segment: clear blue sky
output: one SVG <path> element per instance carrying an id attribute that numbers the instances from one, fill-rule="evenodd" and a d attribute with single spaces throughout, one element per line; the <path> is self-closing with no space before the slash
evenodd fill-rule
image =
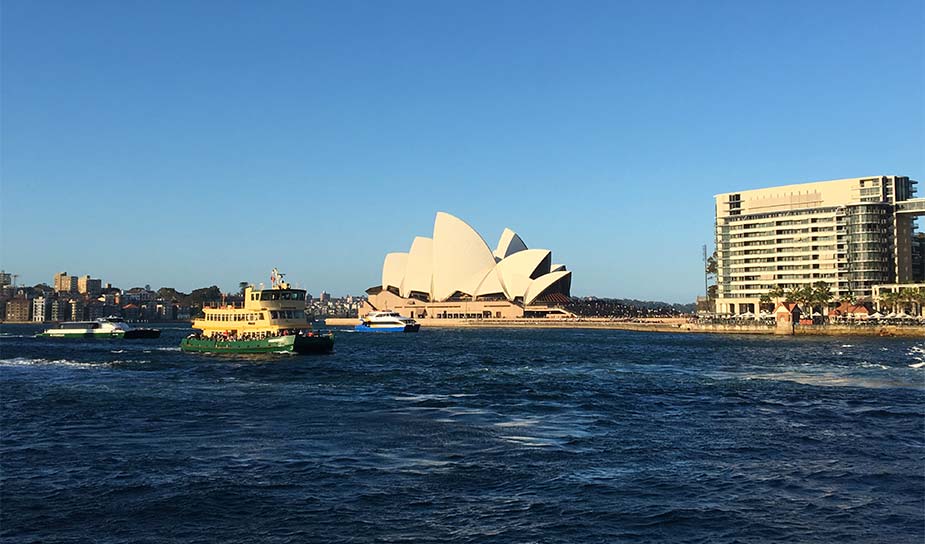
<path id="1" fill-rule="evenodd" d="M 265 281 L 274 265 L 314 293 L 355 294 L 378 282 L 383 255 L 390 251 L 406 251 L 415 235 L 430 235 L 435 212 L 442 209 L 475 226 L 492 247 L 506 225 L 520 233 L 529 246 L 548 248 L 574 271 L 573 294 L 689 301 L 702 291 L 701 244 L 712 243 L 713 194 L 770 185 L 879 174 L 909 175 L 924 182 L 923 5 L 922 1 L 545 2 L 531 1 L 435 2 L 6 1 L 0 7 L 2 26 L 2 203 L 0 265 L 29 283 L 50 282 L 55 271 L 91 275 L 125 288 L 146 283 L 186 290 L 215 283 L 230 291 L 242 280 Z"/>

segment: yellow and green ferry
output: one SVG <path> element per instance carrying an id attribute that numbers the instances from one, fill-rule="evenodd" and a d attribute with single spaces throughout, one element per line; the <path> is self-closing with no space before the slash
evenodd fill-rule
<path id="1" fill-rule="evenodd" d="M 333 332 L 322 333 L 313 331 L 305 312 L 306 290 L 295 289 L 283 280 L 284 275 L 273 269 L 270 289 L 256 289 L 253 285 L 245 287 L 243 304 L 226 304 L 203 308 L 203 315 L 193 321 L 193 328 L 199 331 L 182 340 L 179 348 L 185 351 L 214 353 L 251 354 L 283 352 L 293 352 L 301 354 L 332 352 L 334 345 Z"/>

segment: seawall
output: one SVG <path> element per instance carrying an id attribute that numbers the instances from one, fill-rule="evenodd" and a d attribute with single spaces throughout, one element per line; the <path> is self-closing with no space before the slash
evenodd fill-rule
<path id="1" fill-rule="evenodd" d="M 475 320 L 429 319 L 417 320 L 424 328 L 526 328 L 531 329 L 546 328 L 624 330 L 645 332 L 700 333 L 729 334 L 778 335 L 861 336 L 888 336 L 925 338 L 925 326 L 867 325 L 863 326 L 831 325 L 794 326 L 792 332 L 787 328 L 780 329 L 773 326 L 758 324 L 711 324 L 689 323 L 682 319 L 671 319 L 634 322 L 588 319 L 574 320 L 540 319 L 481 319 Z M 329 318 L 324 321 L 327 326 L 354 326 L 359 320 L 355 318 Z"/>

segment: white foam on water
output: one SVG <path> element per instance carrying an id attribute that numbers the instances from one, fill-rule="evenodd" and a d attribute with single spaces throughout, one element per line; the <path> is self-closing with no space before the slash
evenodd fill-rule
<path id="1" fill-rule="evenodd" d="M 907 353 L 917 362 L 907 365 L 911 368 L 925 368 L 925 346 L 916 346 L 911 347 Z"/>
<path id="2" fill-rule="evenodd" d="M 783 372 L 778 374 L 756 374 L 744 377 L 747 379 L 794 382 L 806 385 L 828 387 L 854 387 L 877 388 L 908 387 L 919 388 L 923 386 L 918 383 L 912 383 L 886 377 L 870 377 L 848 376 L 826 373 Z"/>
<path id="3" fill-rule="evenodd" d="M 0 359 L 0 365 L 7 366 L 40 366 L 44 365 L 51 366 L 62 366 L 74 368 L 92 368 L 101 366 L 101 363 L 90 363 L 74 361 L 66 359 L 61 359 L 53 360 L 38 358 L 37 359 L 20 357 L 10 359 Z"/>
<path id="4" fill-rule="evenodd" d="M 181 351 L 181 347 L 159 347 L 155 349 L 158 351 L 168 351 L 172 352 L 176 351 L 177 352 Z"/>
<path id="5" fill-rule="evenodd" d="M 0 359 L 0 366 L 59 366 L 72 368 L 91 369 L 107 368 L 121 364 L 146 364 L 152 362 L 149 360 L 117 360 L 101 362 L 82 362 L 65 359 L 53 359 L 16 357 L 11 359 Z"/>
<path id="6" fill-rule="evenodd" d="M 546 447 L 555 446 L 557 443 L 553 440 L 536 437 L 511 435 L 513 436 L 506 436 L 502 437 L 504 440 L 524 446 L 533 447 Z"/>
<path id="7" fill-rule="evenodd" d="M 523 419 L 517 419 L 509 421 L 495 423 L 494 425 L 498 427 L 508 428 L 519 427 L 526 427 L 533 426 L 537 424 L 537 420 Z"/>

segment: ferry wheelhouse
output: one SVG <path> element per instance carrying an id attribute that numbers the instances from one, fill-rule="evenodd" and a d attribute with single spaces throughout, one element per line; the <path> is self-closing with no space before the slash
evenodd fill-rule
<path id="1" fill-rule="evenodd" d="M 225 304 L 203 308 L 203 315 L 193 321 L 193 328 L 201 331 L 182 340 L 180 348 L 189 351 L 243 353 L 258 353 L 292 351 L 299 353 L 317 353 L 330 352 L 333 348 L 333 333 L 314 333 L 305 312 L 306 290 L 293 288 L 283 280 L 283 275 L 274 269 L 270 289 L 257 289 L 252 286 L 245 287 L 243 304 Z"/>

